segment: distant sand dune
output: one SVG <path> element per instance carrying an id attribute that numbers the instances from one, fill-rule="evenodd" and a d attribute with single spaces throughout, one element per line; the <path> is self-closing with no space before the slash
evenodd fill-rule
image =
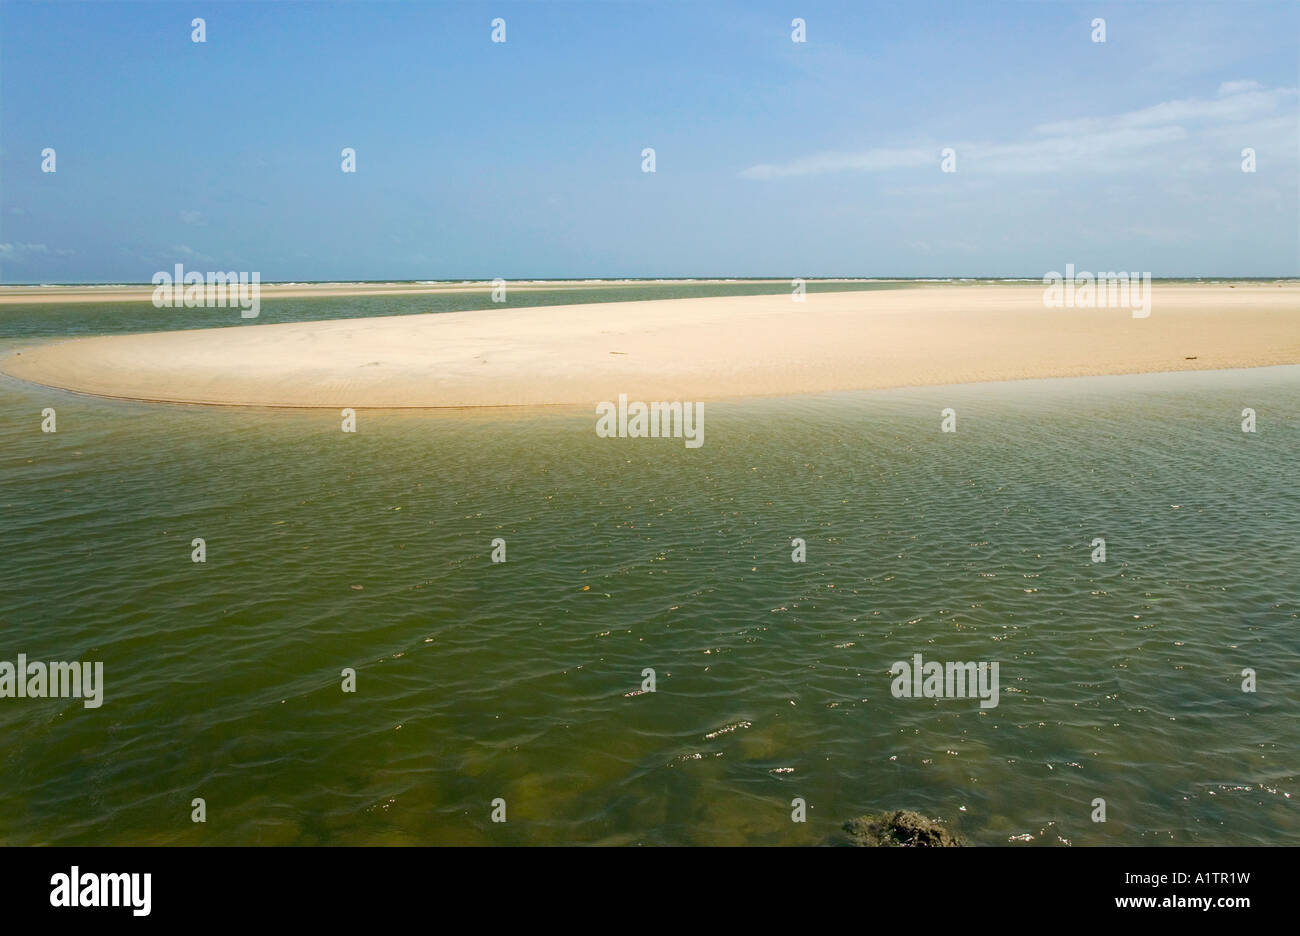
<path id="1" fill-rule="evenodd" d="M 935 286 L 883 291 L 811 293 L 799 304 L 788 295 L 699 298 L 520 308 L 193 330 L 80 339 L 24 349 L 0 362 L 4 373 L 49 386 L 120 398 L 214 404 L 313 407 L 429 407 L 575 403 L 590 404 L 626 393 L 634 400 L 695 400 L 1014 379 L 1260 366 L 1300 363 L 1300 285 L 1235 285 L 1154 286 L 1150 318 L 1134 319 L 1128 309 L 1045 309 L 1042 285 Z"/>

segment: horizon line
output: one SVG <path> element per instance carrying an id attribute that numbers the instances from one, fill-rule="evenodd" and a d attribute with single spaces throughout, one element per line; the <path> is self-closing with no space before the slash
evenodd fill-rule
<path id="1" fill-rule="evenodd" d="M 1041 282 L 1054 273 L 1023 275 L 980 275 L 958 274 L 919 276 L 900 276 L 851 274 L 794 277 L 777 275 L 732 276 L 722 275 L 672 276 L 620 276 L 492 277 L 463 277 L 408 279 L 306 279 L 262 280 L 259 285 L 302 285 L 491 284 L 498 280 L 508 283 L 622 283 L 645 282 L 668 283 L 695 282 L 783 282 L 797 279 L 807 282 L 916 282 L 961 280 L 966 281 L 1010 281 Z M 83 280 L 79 281 L 56 281 L 0 282 L 0 288 L 51 288 L 85 286 L 156 288 L 158 284 L 151 282 L 135 282 L 119 280 Z M 1192 274 L 1150 275 L 1153 282 L 1209 279 L 1247 281 L 1300 280 L 1300 273 L 1281 274 Z M 1084 269 L 1079 275 L 1090 273 Z"/>

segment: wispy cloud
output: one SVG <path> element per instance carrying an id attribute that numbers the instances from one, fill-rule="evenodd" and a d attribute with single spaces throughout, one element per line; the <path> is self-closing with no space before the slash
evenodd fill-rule
<path id="1" fill-rule="evenodd" d="M 212 256 L 195 250 L 187 244 L 175 244 L 170 246 L 169 250 L 172 255 L 191 261 L 209 263 L 215 259 Z"/>
<path id="2" fill-rule="evenodd" d="M 858 152 L 826 152 L 798 159 L 782 164 L 758 164 L 742 171 L 742 177 L 754 179 L 768 179 L 843 171 L 855 171 L 870 172 L 904 168 L 914 168 L 934 164 L 938 158 L 938 151 L 934 148 L 916 148 L 902 149 L 875 148 Z"/>
<path id="3" fill-rule="evenodd" d="M 1289 149 L 1295 143 L 1277 132 L 1279 112 L 1296 106 L 1296 88 L 1262 89 L 1255 81 L 1239 80 L 1222 83 L 1213 98 L 1175 100 L 1108 117 L 1084 117 L 1040 123 L 1022 140 L 1007 142 L 961 142 L 946 144 L 957 150 L 959 170 L 1022 174 L 1133 169 L 1158 159 L 1168 159 L 1169 144 L 1192 142 L 1232 126 L 1242 129 L 1242 145 L 1263 146 L 1264 140 L 1277 138 Z M 899 148 L 876 148 L 855 152 L 823 152 L 784 162 L 752 165 L 739 174 L 746 179 L 766 180 L 841 172 L 880 172 L 901 169 L 937 168 L 940 161 L 940 144 Z"/>
<path id="4" fill-rule="evenodd" d="M 1273 114 L 1290 98 L 1296 95 L 1296 89 L 1281 89 L 1263 90 L 1255 81 L 1232 81 L 1221 84 L 1215 99 L 1184 99 L 1171 101 L 1115 116 L 1063 120 L 1042 124 L 1035 128 L 1036 133 L 1057 135 L 1101 132 L 1109 130 L 1157 127 L 1186 124 L 1241 122 Z"/>
<path id="5" fill-rule="evenodd" d="M 0 243 L 0 261 L 19 264 L 35 256 L 42 256 L 50 253 L 48 246 L 42 243 L 7 243 Z"/>

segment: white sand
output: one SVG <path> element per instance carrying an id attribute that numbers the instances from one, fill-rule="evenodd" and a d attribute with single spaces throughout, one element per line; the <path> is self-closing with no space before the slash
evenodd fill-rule
<path id="1" fill-rule="evenodd" d="M 260 283 L 261 299 L 481 293 L 488 298 L 494 289 L 492 281 L 470 281 L 458 283 L 380 283 Z M 66 285 L 32 286 L 0 285 L 0 305 L 17 304 L 130 302 L 150 302 L 154 293 L 154 287 L 141 285 L 116 285 L 86 286 Z M 510 280 L 507 285 L 509 293 L 567 289 L 601 289 L 631 285 L 736 283 L 736 280 L 697 279 L 690 280 Z M 790 284 L 788 280 L 744 280 L 745 283 L 772 284 L 778 288 Z"/>
<path id="2" fill-rule="evenodd" d="M 571 403 L 589 405 L 625 394 L 640 400 L 691 400 L 1016 379 L 1261 366 L 1300 363 L 1300 287 L 1295 284 L 1154 286 L 1150 317 L 1135 320 L 1128 309 L 1045 309 L 1042 285 L 944 285 L 859 292 L 811 293 L 799 304 L 786 291 L 778 295 L 610 303 L 527 308 L 489 307 L 479 311 L 269 325 L 239 324 L 238 309 L 231 309 L 232 327 L 81 339 L 25 349 L 0 361 L 0 370 L 35 383 L 114 397 L 161 401 L 280 406 L 425 407 Z"/>

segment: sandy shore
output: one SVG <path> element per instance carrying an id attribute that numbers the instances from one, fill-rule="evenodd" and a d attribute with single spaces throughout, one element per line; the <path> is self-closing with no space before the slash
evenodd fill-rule
<path id="1" fill-rule="evenodd" d="M 1154 286 L 1150 317 L 1135 320 L 1128 309 L 1045 309 L 1042 286 L 942 286 L 859 292 L 813 293 L 797 304 L 785 290 L 778 295 L 665 300 L 522 308 L 488 308 L 478 311 L 193 330 L 81 339 L 23 349 L 0 361 L 0 371 L 37 383 L 107 396 L 158 401 L 279 406 L 426 407 L 571 403 L 589 405 L 625 393 L 633 400 L 693 400 L 1016 379 L 1261 366 L 1300 363 L 1300 285 Z"/>
<path id="2" fill-rule="evenodd" d="M 368 296 L 483 293 L 489 297 L 493 289 L 492 281 L 409 283 L 261 283 L 260 290 L 261 299 Z M 101 286 L 53 285 L 49 286 L 0 286 L 0 305 L 17 304 L 112 302 L 150 302 L 155 287 L 142 285 L 107 285 Z M 695 279 L 686 280 L 512 280 L 507 283 L 508 292 L 559 289 L 597 289 L 633 285 L 668 284 L 714 284 L 744 282 L 788 286 L 789 280 L 753 280 Z M 861 280 L 832 280 L 826 282 L 861 282 Z"/>

